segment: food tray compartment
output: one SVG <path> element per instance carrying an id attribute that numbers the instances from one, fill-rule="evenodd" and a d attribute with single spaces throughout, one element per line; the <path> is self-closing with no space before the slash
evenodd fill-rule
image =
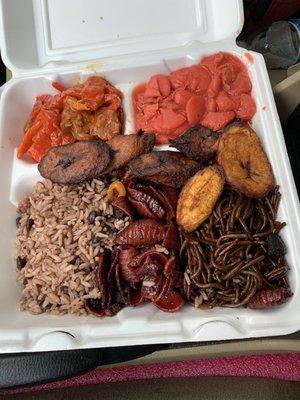
<path id="1" fill-rule="evenodd" d="M 0 286 L 0 352 L 34 351 L 162 343 L 220 340 L 287 334 L 295 331 L 300 328 L 300 317 L 298 312 L 300 304 L 299 288 L 300 272 L 299 264 L 300 254 L 298 243 L 300 235 L 299 204 L 288 158 L 264 62 L 262 56 L 252 53 L 253 63 L 246 56 L 244 50 L 238 48 L 230 41 L 206 43 L 194 42 L 181 48 L 155 52 L 147 57 L 121 58 L 96 66 L 92 70 L 88 64 L 84 67 L 65 70 L 54 69 L 51 73 L 13 79 L 4 86 L 0 106 L 0 130 L 1 134 L 0 167 L 2 177 L 0 188 L 0 218 L 5 231 L 0 244 L 1 281 Z M 283 195 L 278 216 L 279 220 L 287 221 L 287 227 L 281 232 L 288 248 L 287 261 L 291 268 L 289 276 L 292 290 L 294 295 L 289 302 L 284 305 L 268 311 L 216 308 L 212 310 L 197 310 L 187 305 L 181 310 L 174 314 L 165 313 L 156 309 L 150 304 L 134 308 L 125 308 L 112 318 L 99 319 L 92 317 L 62 316 L 58 317 L 44 314 L 36 316 L 20 312 L 18 308 L 20 290 L 16 281 L 16 274 L 13 258 L 15 231 L 16 204 L 22 197 L 30 192 L 35 182 L 40 179 L 36 165 L 30 162 L 16 159 L 15 151 L 21 139 L 23 127 L 33 104 L 35 96 L 44 93 L 54 93 L 50 82 L 57 80 L 67 85 L 72 85 L 95 73 L 103 74 L 124 93 L 124 103 L 126 114 L 126 133 L 133 132 L 131 101 L 131 91 L 136 84 L 147 80 L 155 73 L 168 73 L 172 70 L 198 62 L 202 57 L 220 51 L 229 51 L 241 58 L 247 64 L 253 87 L 253 94 L 257 107 L 257 112 L 252 122 L 253 127 L 260 137 L 270 160 L 278 184 Z"/>

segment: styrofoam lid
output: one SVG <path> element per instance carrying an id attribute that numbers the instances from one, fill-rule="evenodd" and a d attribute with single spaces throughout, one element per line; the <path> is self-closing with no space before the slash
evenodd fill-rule
<path id="1" fill-rule="evenodd" d="M 48 63 L 57 63 L 62 64 L 80 61 L 85 61 L 126 54 L 133 54 L 147 51 L 177 47 L 194 40 L 208 42 L 236 37 L 242 27 L 243 19 L 242 0 L 87 0 L 29 0 L 25 2 L 18 0 L 1 0 L 1 37 L 2 57 L 7 66 L 15 73 L 31 72 L 46 67 Z"/>

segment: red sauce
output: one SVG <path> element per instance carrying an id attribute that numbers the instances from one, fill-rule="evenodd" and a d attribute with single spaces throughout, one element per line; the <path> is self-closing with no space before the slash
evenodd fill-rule
<path id="1" fill-rule="evenodd" d="M 236 57 L 228 53 L 220 52 L 202 59 L 201 63 L 174 71 L 169 75 L 155 75 L 146 83 L 137 86 L 133 92 L 133 101 L 135 129 L 142 129 L 147 132 L 155 132 L 157 136 L 157 144 L 167 144 L 170 138 L 174 138 L 196 124 L 200 124 L 215 131 L 223 128 L 230 122 L 236 118 L 248 121 L 252 118 L 256 111 L 256 106 L 251 96 L 252 85 L 245 65 Z"/>

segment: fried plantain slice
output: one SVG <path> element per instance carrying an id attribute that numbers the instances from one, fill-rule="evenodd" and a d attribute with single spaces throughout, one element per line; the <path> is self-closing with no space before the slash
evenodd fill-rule
<path id="1" fill-rule="evenodd" d="M 217 200 L 221 194 L 223 189 L 225 180 L 223 172 L 218 166 L 214 165 L 215 166 L 209 166 L 198 172 L 187 181 L 186 185 L 182 188 L 177 205 L 176 220 L 178 225 L 184 230 L 188 232 L 192 232 L 208 218 L 212 212 Z"/>
<path id="2" fill-rule="evenodd" d="M 128 164 L 131 160 L 145 153 L 149 153 L 153 148 L 155 144 L 155 134 L 151 133 L 145 133 L 140 129 L 136 134 L 124 135 L 120 135 L 116 136 L 107 142 L 110 147 L 113 151 L 112 159 L 105 172 L 110 172 L 117 169 L 121 168 Z"/>
<path id="3" fill-rule="evenodd" d="M 174 147 L 186 156 L 192 159 L 205 161 L 215 154 L 217 149 L 217 145 L 219 134 L 200 125 L 198 125 L 191 128 L 177 138 L 170 140 L 170 147 Z"/>
<path id="4" fill-rule="evenodd" d="M 150 153 L 141 155 L 129 163 L 130 170 L 136 176 L 155 183 L 169 186 L 175 188 L 179 188 L 184 185 L 186 181 L 200 169 L 200 164 L 187 158 L 181 153 L 170 151 L 155 151 Z"/>
<path id="5" fill-rule="evenodd" d="M 49 179 L 53 182 L 63 184 L 73 184 L 82 182 L 89 179 L 95 178 L 101 175 L 107 166 L 110 160 L 110 148 L 106 143 L 100 140 L 95 140 L 93 141 L 80 141 L 70 144 L 50 148 L 38 165 L 38 169 L 40 173 L 44 178 Z"/>
<path id="6" fill-rule="evenodd" d="M 217 162 L 224 169 L 225 177 L 229 185 L 247 196 L 258 198 L 266 196 L 270 190 L 274 188 L 275 182 L 271 166 L 261 144 L 260 140 L 254 130 L 247 124 L 240 122 L 235 122 L 226 129 L 219 139 L 218 148 Z"/>

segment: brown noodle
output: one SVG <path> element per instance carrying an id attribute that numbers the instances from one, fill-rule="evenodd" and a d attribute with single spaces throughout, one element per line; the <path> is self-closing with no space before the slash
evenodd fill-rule
<path id="1" fill-rule="evenodd" d="M 259 289 L 266 288 L 289 287 L 287 276 L 288 267 L 283 257 L 268 258 L 266 240 L 271 233 L 278 233 L 286 224 L 276 221 L 277 212 L 281 196 L 278 186 L 263 199 L 248 198 L 232 189 L 226 187 L 218 201 L 211 216 L 193 233 L 180 232 L 181 242 L 180 258 L 185 269 L 182 290 L 186 300 L 200 308 L 211 308 L 215 306 L 238 307 L 246 305 Z"/>

